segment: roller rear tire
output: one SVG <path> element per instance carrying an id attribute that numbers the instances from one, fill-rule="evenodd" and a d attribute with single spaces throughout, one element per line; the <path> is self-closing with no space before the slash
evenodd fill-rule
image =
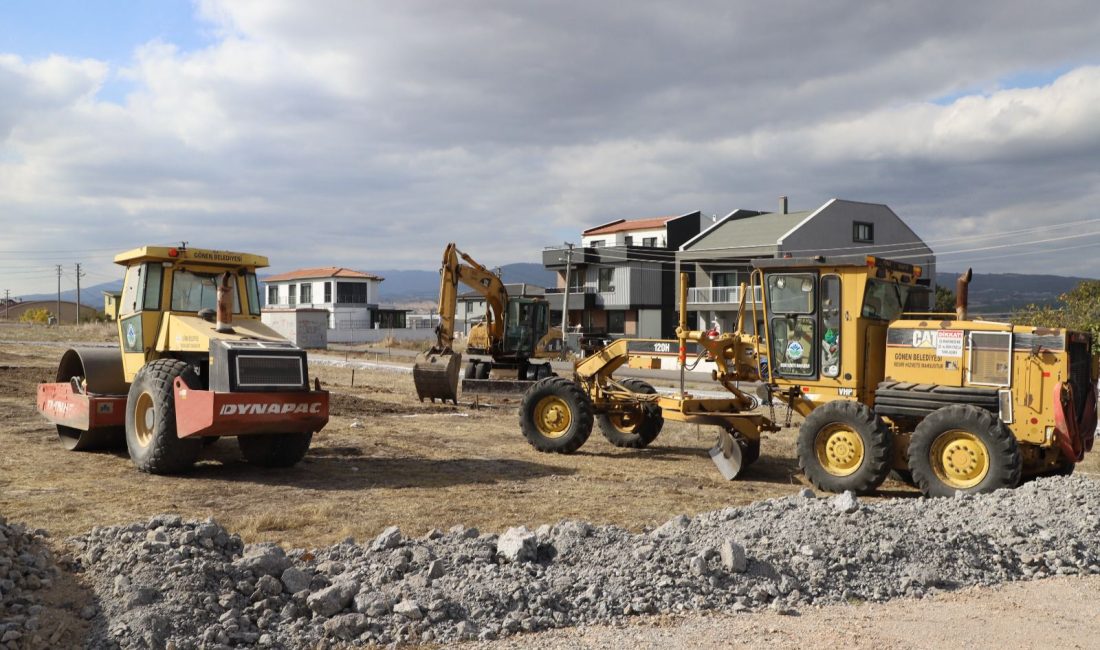
<path id="1" fill-rule="evenodd" d="M 141 471 L 154 474 L 173 474 L 185 471 L 192 467 L 198 457 L 202 447 L 201 439 L 181 439 L 177 436 L 173 381 L 179 376 L 190 386 L 198 385 L 198 381 L 188 363 L 175 359 L 158 359 L 147 364 L 139 370 L 130 388 L 127 399 L 125 428 L 127 448 L 132 462 Z"/>
<path id="2" fill-rule="evenodd" d="M 289 433 L 244 435 L 238 437 L 238 445 L 242 454 L 249 463 L 262 467 L 275 468 L 281 468 L 290 467 L 298 463 L 305 455 L 309 448 L 313 434 L 309 432 L 303 433 Z"/>

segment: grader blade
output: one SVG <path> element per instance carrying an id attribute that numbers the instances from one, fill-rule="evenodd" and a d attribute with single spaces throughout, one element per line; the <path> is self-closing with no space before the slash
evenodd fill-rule
<path id="1" fill-rule="evenodd" d="M 461 354 L 449 351 L 441 352 L 429 351 L 418 355 L 413 367 L 413 378 L 418 397 L 422 402 L 425 398 L 433 401 L 438 399 L 442 402 L 448 401 L 457 404 L 457 396 L 459 369 L 461 364 Z"/>
<path id="2" fill-rule="evenodd" d="M 737 477 L 743 468 L 743 458 L 741 446 L 727 431 L 721 431 L 715 444 L 709 451 L 709 456 L 725 479 L 731 481 Z"/>

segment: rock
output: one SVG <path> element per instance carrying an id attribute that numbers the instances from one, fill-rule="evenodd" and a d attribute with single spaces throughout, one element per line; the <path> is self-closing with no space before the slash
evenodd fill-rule
<path id="1" fill-rule="evenodd" d="M 361 613 L 350 613 L 336 616 L 325 622 L 322 627 L 326 636 L 339 638 L 346 641 L 351 640 L 359 636 L 368 626 L 369 622 L 366 616 Z"/>
<path id="2" fill-rule="evenodd" d="M 307 599 L 307 606 L 318 615 L 324 617 L 329 617 L 343 610 L 351 601 L 356 591 L 351 584 L 341 583 L 328 587 L 310 595 Z"/>
<path id="3" fill-rule="evenodd" d="M 139 587 L 132 590 L 126 600 L 125 609 L 129 610 L 136 607 L 150 605 L 158 598 L 159 593 L 156 589 L 148 587 Z"/>
<path id="4" fill-rule="evenodd" d="M 377 537 L 370 548 L 375 551 L 386 550 L 395 548 L 400 545 L 403 540 L 402 534 L 397 526 L 390 526 L 383 530 Z"/>
<path id="5" fill-rule="evenodd" d="M 404 600 L 394 605 L 393 610 L 394 614 L 402 616 L 410 620 L 419 620 L 423 618 L 423 613 L 417 601 L 413 600 Z"/>
<path id="6" fill-rule="evenodd" d="M 430 563 L 427 572 L 427 577 L 430 579 L 437 579 L 441 577 L 446 573 L 442 561 L 438 560 L 435 560 Z"/>
<path id="7" fill-rule="evenodd" d="M 282 592 L 284 588 L 281 580 L 271 575 L 264 575 L 257 581 L 256 590 L 256 594 L 263 598 L 267 598 L 276 596 Z"/>
<path id="8" fill-rule="evenodd" d="M 747 560 L 745 550 L 741 545 L 732 540 L 726 539 L 719 548 L 719 555 L 723 566 L 728 572 L 739 573 L 744 572 L 747 568 Z"/>
<path id="9" fill-rule="evenodd" d="M 354 597 L 354 606 L 356 611 L 374 617 L 379 617 L 387 614 L 391 611 L 392 603 L 382 592 L 376 591 L 361 591 Z"/>
<path id="10" fill-rule="evenodd" d="M 233 564 L 241 569 L 250 571 L 257 576 L 269 575 L 274 576 L 280 576 L 291 564 L 290 560 L 282 549 L 273 544 L 255 544 L 246 547 L 244 555 Z"/>
<path id="11" fill-rule="evenodd" d="M 496 552 L 497 556 L 502 558 L 509 562 L 521 562 L 534 560 L 537 556 L 537 537 L 524 526 L 511 528 L 497 539 Z"/>
<path id="12" fill-rule="evenodd" d="M 706 560 L 702 556 L 696 555 L 689 560 L 689 570 L 692 575 L 699 576 L 704 576 L 708 573 Z"/>
<path id="13" fill-rule="evenodd" d="M 816 495 L 812 489 L 805 487 L 799 490 L 798 497 L 805 499 L 816 499 Z"/>
<path id="14" fill-rule="evenodd" d="M 295 567 L 289 567 L 281 573 L 280 580 L 285 591 L 292 594 L 308 589 L 310 583 L 311 577 L 303 571 Z"/>
<path id="15" fill-rule="evenodd" d="M 690 523 L 690 518 L 685 515 L 677 515 L 651 532 L 651 535 L 660 538 L 676 535 L 684 531 Z"/>
<path id="16" fill-rule="evenodd" d="M 852 491 L 846 491 L 841 494 L 834 497 L 832 501 L 832 505 L 835 510 L 846 513 L 853 513 L 859 509 L 859 505 L 858 500 Z"/>

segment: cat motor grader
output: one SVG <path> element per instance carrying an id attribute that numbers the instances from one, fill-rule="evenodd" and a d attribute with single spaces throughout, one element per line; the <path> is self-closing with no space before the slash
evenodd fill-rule
<path id="1" fill-rule="evenodd" d="M 468 335 L 462 385 L 464 391 L 483 393 L 522 393 L 533 381 L 552 375 L 550 359 L 560 356 L 562 349 L 562 336 L 559 328 L 549 326 L 549 304 L 540 298 L 509 297 L 506 287 L 498 276 L 450 243 L 445 247 L 440 273 L 441 277 L 438 307 L 440 322 L 436 329 L 436 339 L 432 347 L 418 356 L 413 367 L 414 385 L 419 399 L 456 402 L 463 355 L 453 349 L 454 332 L 459 283 L 468 286 L 484 298 L 486 305 L 485 320 L 473 327 Z"/>
<path id="2" fill-rule="evenodd" d="M 718 360 L 714 378 L 729 388 L 737 381 L 762 380 L 759 397 L 769 405 L 776 398 L 804 417 L 797 440 L 799 466 L 818 489 L 864 493 L 876 489 L 892 470 L 933 497 L 1014 487 L 1023 476 L 1070 472 L 1092 446 L 1097 420 L 1097 362 L 1088 333 L 971 319 L 967 315 L 968 272 L 959 281 L 955 314 L 904 312 L 926 288 L 919 285 L 920 267 L 871 256 L 862 264 L 819 257 L 811 259 L 756 260 L 751 284 L 762 293 L 763 339 L 738 330 L 707 341 L 705 333 L 686 330 L 682 294 L 679 345 L 695 341 Z M 566 443 L 591 423 L 589 413 L 650 432 L 643 424 L 692 401 L 684 397 L 655 398 L 630 394 L 599 365 L 619 367 L 628 353 L 626 345 L 607 349 L 586 368 L 579 367 L 570 387 L 561 383 L 549 400 L 548 382 L 531 388 L 521 412 L 523 431 L 538 449 L 569 452 L 580 445 Z M 724 425 L 711 456 L 729 479 L 759 453 L 759 432 Z M 762 374 L 760 360 L 765 355 L 770 363 Z"/>
<path id="3" fill-rule="evenodd" d="M 113 260 L 126 268 L 117 324 L 120 349 L 75 347 L 64 352 L 54 382 L 38 385 L 37 410 L 56 426 L 62 445 L 69 450 L 108 448 L 125 443 L 134 464 L 143 471 L 162 475 L 187 470 L 197 459 L 204 440 L 235 435 L 245 459 L 260 466 L 283 467 L 297 463 L 307 452 L 313 434 L 328 422 L 329 393 L 309 384 L 306 353 L 260 322 L 260 304 L 256 269 L 268 266 L 267 258 L 244 253 L 181 247 L 146 246 L 121 253 Z"/>

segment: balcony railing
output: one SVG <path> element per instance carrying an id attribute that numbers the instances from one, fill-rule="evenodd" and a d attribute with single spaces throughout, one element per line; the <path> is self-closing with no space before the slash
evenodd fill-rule
<path id="1" fill-rule="evenodd" d="M 688 289 L 688 302 L 695 304 L 736 304 L 740 302 L 741 296 L 741 287 L 736 285 L 731 287 L 697 287 Z M 757 286 L 752 292 L 751 300 L 760 303 L 761 299 L 761 289 Z"/>

